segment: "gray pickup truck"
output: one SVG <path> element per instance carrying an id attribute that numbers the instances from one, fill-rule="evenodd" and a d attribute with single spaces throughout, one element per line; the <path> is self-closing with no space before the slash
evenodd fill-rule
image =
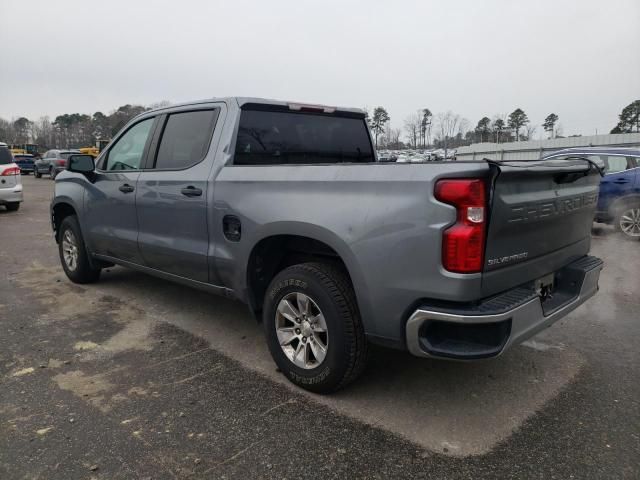
<path id="1" fill-rule="evenodd" d="M 427 164 L 378 163 L 365 117 L 361 110 L 246 98 L 223 98 L 146 111 L 126 125 L 96 161 L 85 155 L 71 155 L 67 170 L 57 177 L 50 215 L 63 267 L 72 282 L 96 282 L 103 267 L 118 264 L 246 302 L 264 326 L 268 346 L 278 367 L 295 384 L 316 392 L 331 392 L 343 387 L 363 372 L 370 343 L 406 350 L 420 357 L 467 360 L 493 357 L 544 329 L 596 293 L 602 261 L 589 255 L 591 226 L 598 196 L 599 172 L 594 165 L 580 158 L 535 162 L 431 162 Z"/>

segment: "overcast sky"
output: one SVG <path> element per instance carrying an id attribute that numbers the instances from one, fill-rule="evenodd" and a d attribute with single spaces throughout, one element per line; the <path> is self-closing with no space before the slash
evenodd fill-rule
<path id="1" fill-rule="evenodd" d="M 164 100 L 174 102 L 228 95 L 255 96 L 347 106 L 386 106 L 394 127 L 401 127 L 405 116 L 424 106 L 435 112 L 451 110 L 467 118 L 474 126 L 482 116 L 509 113 L 520 106 L 537 125 L 551 112 L 558 114 L 565 134 L 607 132 L 616 124 L 619 110 L 640 96 L 640 0 L 512 1 L 506 0 L 372 1 L 244 1 L 182 0 L 176 1 L 0 0 L 0 118 L 78 113 L 108 112 L 125 103 L 148 104 Z"/>

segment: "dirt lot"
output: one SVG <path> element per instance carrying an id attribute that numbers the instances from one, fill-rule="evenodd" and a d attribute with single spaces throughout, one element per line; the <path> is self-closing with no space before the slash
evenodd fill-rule
<path id="1" fill-rule="evenodd" d="M 262 331 L 243 305 L 120 268 L 108 269 L 98 284 L 86 286 L 71 285 L 60 268 L 47 214 L 53 181 L 24 177 L 25 201 L 18 213 L 0 212 L 0 479 L 167 478 L 634 478 L 640 477 L 640 298 L 640 243 L 623 240 L 608 227 L 594 228 L 593 253 L 606 261 L 597 298 L 532 340 L 495 360 L 478 363 L 450 363 L 418 359 L 400 352 L 375 349 L 366 375 L 348 390 L 325 398 L 293 388 L 275 369 L 262 338 Z"/>

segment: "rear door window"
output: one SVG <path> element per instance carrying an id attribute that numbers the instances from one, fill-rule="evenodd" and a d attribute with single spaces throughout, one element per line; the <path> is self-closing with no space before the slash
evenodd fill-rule
<path id="1" fill-rule="evenodd" d="M 239 165 L 319 164 L 338 163 L 365 163 L 374 161 L 373 149 L 364 118 L 331 114 L 315 114 L 284 111 L 242 110 L 235 150 L 234 164 Z"/>
<path id="2" fill-rule="evenodd" d="M 191 167 L 203 160 L 208 150 L 218 114 L 218 109 L 202 110 L 169 114 L 166 121 L 156 157 L 155 164 L 155 169 L 183 169 Z"/>
<path id="3" fill-rule="evenodd" d="M 588 158 L 594 161 L 599 165 L 603 165 L 605 168 L 605 174 L 612 174 L 621 172 L 633 167 L 629 161 L 630 157 L 619 156 L 615 155 L 606 155 L 602 154 L 600 155 L 590 155 Z"/>
<path id="4" fill-rule="evenodd" d="M 0 165 L 3 165 L 13 163 L 13 158 L 9 148 L 2 146 L 0 146 Z"/>
<path id="5" fill-rule="evenodd" d="M 615 173 L 623 171 L 628 168 L 628 163 L 626 157 L 618 156 L 607 156 L 607 173 Z"/>

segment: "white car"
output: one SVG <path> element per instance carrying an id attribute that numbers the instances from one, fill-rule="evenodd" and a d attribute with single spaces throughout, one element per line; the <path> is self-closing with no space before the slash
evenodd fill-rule
<path id="1" fill-rule="evenodd" d="M 14 211 L 18 210 L 23 199 L 23 189 L 21 179 L 20 168 L 15 162 L 10 150 L 6 144 L 0 142 L 0 205 L 4 205 L 8 211 Z"/>

